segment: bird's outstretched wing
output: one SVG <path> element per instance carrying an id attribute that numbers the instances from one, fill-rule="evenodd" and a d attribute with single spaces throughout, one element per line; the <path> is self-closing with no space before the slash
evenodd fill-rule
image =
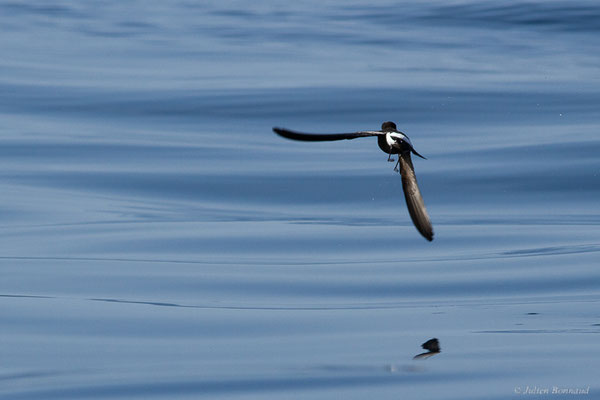
<path id="1" fill-rule="evenodd" d="M 410 152 L 402 152 L 399 156 L 400 169 L 403 189 L 408 210 L 412 220 L 418 231 L 429 241 L 433 241 L 433 228 L 417 183 L 413 165 L 411 159 Z"/>
<path id="2" fill-rule="evenodd" d="M 314 134 L 298 132 L 276 127 L 272 131 L 283 137 L 294 140 L 303 141 L 333 141 L 363 137 L 385 135 L 385 133 L 378 131 L 363 131 L 351 133 L 323 134 Z"/>

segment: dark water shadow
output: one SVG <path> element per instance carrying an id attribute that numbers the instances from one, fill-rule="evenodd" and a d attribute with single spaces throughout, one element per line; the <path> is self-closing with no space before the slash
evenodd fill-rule
<path id="1" fill-rule="evenodd" d="M 30 371 L 26 371 L 0 374 L 0 381 L 12 382 L 16 380 L 27 379 L 39 378 L 43 378 L 61 375 L 65 375 L 63 374 L 51 371 L 38 371 L 32 370 Z"/>
<path id="2" fill-rule="evenodd" d="M 468 23 L 489 28 L 493 27 L 520 26 L 525 28 L 555 30 L 568 32 L 573 31 L 587 31 L 592 32 L 600 30 L 600 8 L 597 3 L 574 2 L 564 1 L 542 2 L 514 2 L 502 4 L 492 3 L 478 3 L 444 6 L 433 9 L 429 15 L 421 19 L 443 23 Z"/>

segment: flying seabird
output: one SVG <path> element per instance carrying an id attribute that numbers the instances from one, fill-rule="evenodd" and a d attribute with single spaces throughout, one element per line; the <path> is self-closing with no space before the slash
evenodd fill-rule
<path id="1" fill-rule="evenodd" d="M 433 228 L 418 186 L 411 158 L 411 153 L 424 159 L 414 148 L 409 138 L 403 133 L 398 131 L 394 122 L 387 121 L 382 124 L 381 131 L 362 131 L 351 133 L 325 134 L 315 134 L 303 133 L 275 127 L 273 131 L 283 137 L 294 140 L 303 141 L 334 141 L 364 137 L 377 136 L 378 144 L 381 150 L 388 155 L 388 161 L 393 162 L 392 154 L 398 154 L 398 160 L 394 169 L 401 174 L 402 184 L 406 202 L 410 216 L 417 230 L 429 241 L 433 241 Z"/>

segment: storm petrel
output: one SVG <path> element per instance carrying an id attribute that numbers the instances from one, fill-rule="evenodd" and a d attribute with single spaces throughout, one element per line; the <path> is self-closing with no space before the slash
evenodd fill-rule
<path id="1" fill-rule="evenodd" d="M 392 154 L 398 154 L 398 160 L 395 168 L 401 175 L 403 189 L 408 210 L 415 227 L 429 241 L 433 241 L 433 228 L 418 186 L 411 158 L 411 153 L 423 158 L 414 148 L 408 136 L 397 130 L 395 123 L 389 121 L 383 123 L 380 131 L 362 131 L 351 133 L 325 134 L 315 134 L 303 133 L 275 127 L 273 131 L 283 137 L 294 140 L 305 141 L 334 141 L 364 137 L 377 136 L 378 144 L 381 150 L 388 154 L 388 161 L 393 162 Z"/>

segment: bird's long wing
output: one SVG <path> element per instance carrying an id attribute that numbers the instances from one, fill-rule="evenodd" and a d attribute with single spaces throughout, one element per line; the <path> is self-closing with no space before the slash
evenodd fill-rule
<path id="1" fill-rule="evenodd" d="M 433 228 L 417 183 L 413 165 L 410 156 L 410 152 L 404 152 L 399 155 L 399 159 L 402 182 L 403 189 L 408 210 L 412 220 L 418 231 L 429 241 L 433 241 Z"/>
<path id="2" fill-rule="evenodd" d="M 363 131 L 351 133 L 325 134 L 314 134 L 298 132 L 276 127 L 272 130 L 279 135 L 289 139 L 301 141 L 334 141 L 348 139 L 355 139 L 355 138 L 372 136 L 385 135 L 385 132 L 375 131 Z"/>

